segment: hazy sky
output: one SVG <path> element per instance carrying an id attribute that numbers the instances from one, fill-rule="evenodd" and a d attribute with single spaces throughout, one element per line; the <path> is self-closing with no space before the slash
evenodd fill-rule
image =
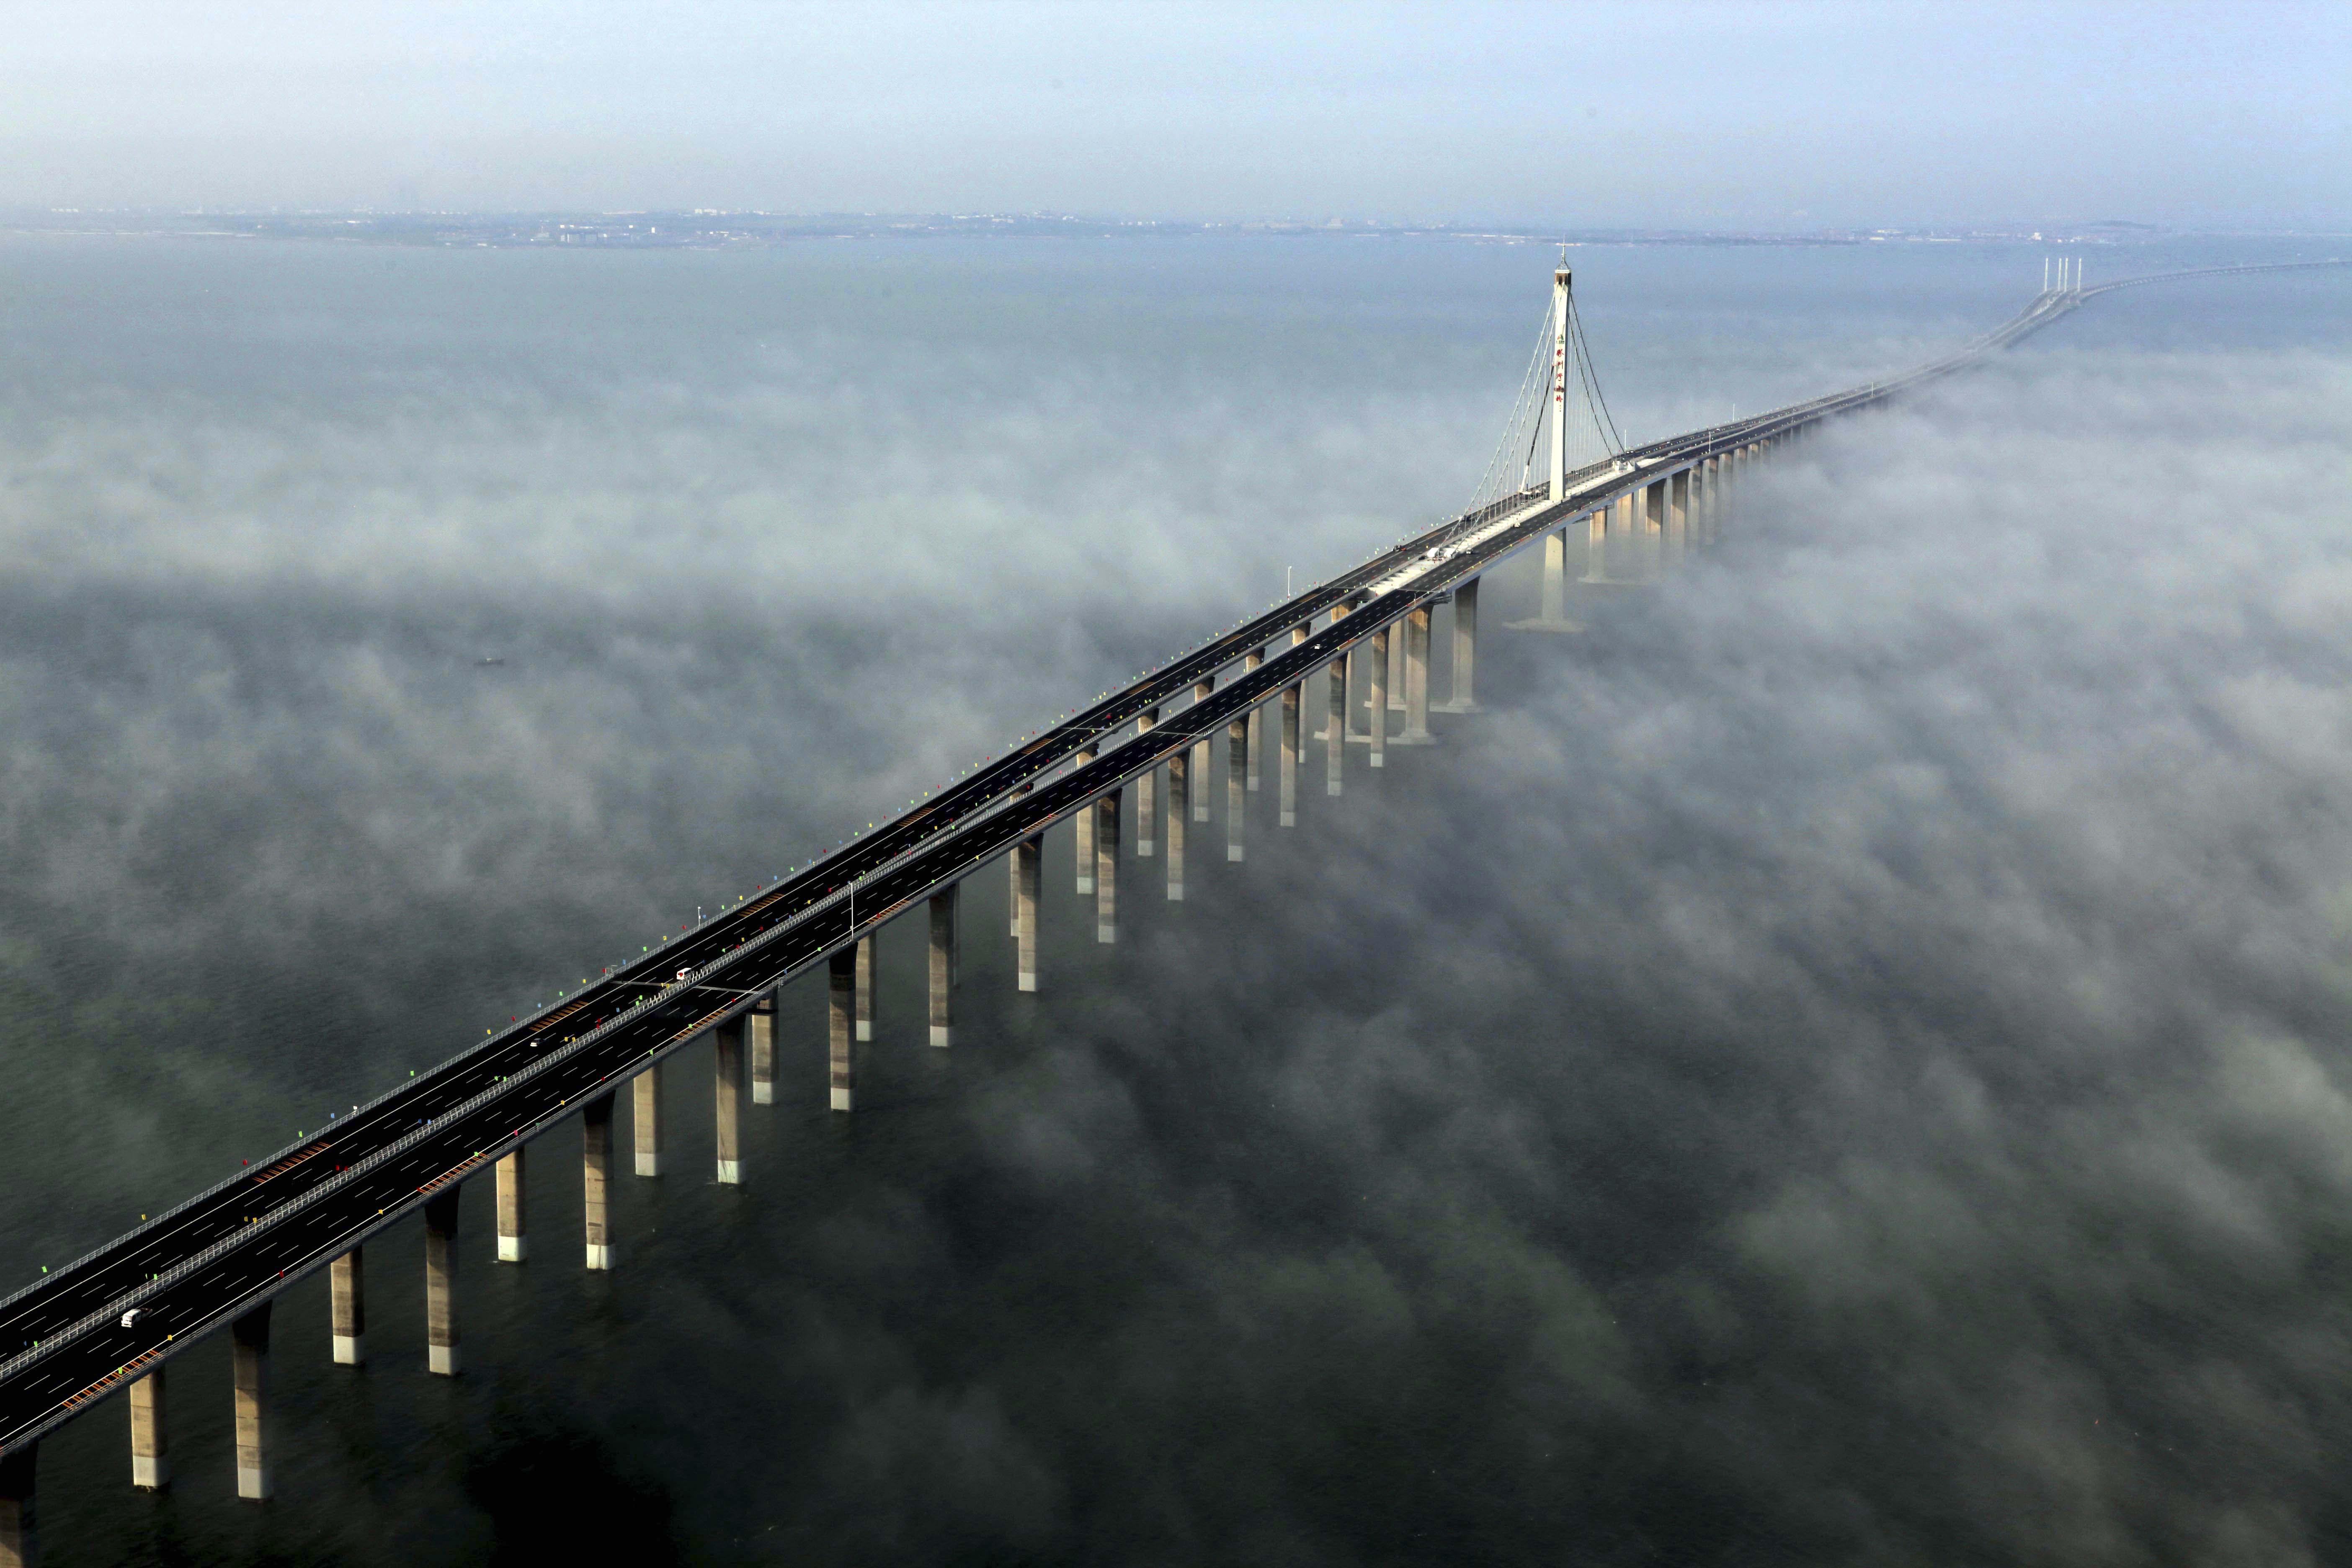
<path id="1" fill-rule="evenodd" d="M 1784 227 L 1935 222 L 2126 219 L 2183 225 L 2352 227 L 2352 26 L 2342 5 L 1498 5 L 635 4 L 622 0 L 442 4 L 263 0 L 226 9 L 150 0 L 38 0 L 9 6 L 0 65 L 0 205 L 273 205 L 593 208 L 752 206 L 780 211 L 1034 209 L 1182 216 L 1316 216 Z"/>

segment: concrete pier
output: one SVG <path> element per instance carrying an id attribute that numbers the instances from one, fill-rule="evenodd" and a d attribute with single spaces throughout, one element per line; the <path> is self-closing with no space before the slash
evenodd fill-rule
<path id="1" fill-rule="evenodd" d="M 1664 538 L 1666 520 L 1668 481 L 1662 479 L 1644 486 L 1641 491 L 1637 514 L 1642 542 L 1638 551 L 1642 576 L 1647 581 L 1662 574 L 1664 565 Z"/>
<path id="2" fill-rule="evenodd" d="M 1565 529 L 1547 532 L 1544 538 L 1538 616 L 1531 618 L 1507 623 L 1507 630 L 1573 634 L 1583 629 L 1566 616 L 1566 571 L 1567 533 Z M 1588 576 L 1591 551 L 1588 546 Z"/>
<path id="3" fill-rule="evenodd" d="M 1299 765 L 1302 689 L 1298 684 L 1285 688 L 1280 696 L 1279 777 L 1279 806 L 1278 826 L 1286 829 L 1297 827 L 1297 777 Z"/>
<path id="4" fill-rule="evenodd" d="M 1475 713 L 1483 711 L 1475 696 L 1479 578 L 1473 577 L 1458 584 L 1454 592 L 1452 683 L 1451 696 L 1444 702 L 1433 705 L 1433 710 L 1453 713 Z"/>
<path id="5" fill-rule="evenodd" d="M 528 1258 L 525 1185 L 525 1151 L 520 1146 L 499 1160 L 496 1165 L 497 1255 L 500 1262 L 521 1263 Z"/>
<path id="6" fill-rule="evenodd" d="M 870 931 L 857 941 L 856 951 L 856 1039 L 861 1043 L 873 1041 L 874 1037 L 876 995 L 876 943 L 879 933 Z"/>
<path id="7" fill-rule="evenodd" d="M 953 993 L 959 982 L 959 949 L 958 897 L 961 884 L 952 884 L 931 896 L 929 901 L 928 978 L 929 1045 L 945 1048 L 951 1045 Z"/>
<path id="8" fill-rule="evenodd" d="M 1679 569 L 1687 556 L 1691 471 L 1686 469 L 1671 476 L 1666 482 L 1666 513 L 1664 522 L 1664 560 L 1667 570 Z"/>
<path id="9" fill-rule="evenodd" d="M 1229 721 L 1227 729 L 1228 746 L 1226 857 L 1229 862 L 1240 862 L 1245 859 L 1246 779 L 1250 737 L 1252 730 L 1251 717 L 1246 714 Z"/>
<path id="10" fill-rule="evenodd" d="M 1079 896 L 1091 895 L 1095 890 L 1096 868 L 1095 837 L 1095 814 L 1090 810 L 1081 810 L 1073 816 L 1075 842 L 1075 890 Z M 1082 767 L 1097 759 L 1097 752 L 1091 748 L 1080 748 L 1074 755 L 1074 767 Z"/>
<path id="11" fill-rule="evenodd" d="M 235 1436 L 238 1498 L 249 1500 L 267 1500 L 273 1493 L 268 1442 L 267 1403 L 271 1303 L 265 1302 L 231 1321 Z"/>
<path id="12" fill-rule="evenodd" d="M 772 993 L 759 1003 L 748 1018 L 751 1057 L 751 1100 L 754 1105 L 772 1104 L 774 1096 L 776 1023 L 776 998 Z"/>
<path id="13" fill-rule="evenodd" d="M 1400 746 L 1431 745 L 1433 739 L 1428 728 L 1428 683 L 1432 611 L 1426 605 L 1410 612 L 1402 624 L 1404 647 L 1404 690 L 1405 723 L 1402 732 L 1393 738 L 1392 744 Z"/>
<path id="14" fill-rule="evenodd" d="M 1039 890 L 1044 837 L 1036 836 L 1022 841 L 1013 851 L 1016 868 L 1017 990 L 1031 993 L 1037 991 Z"/>
<path id="15" fill-rule="evenodd" d="M 37 1568 L 38 1558 L 35 1486 L 38 1442 L 10 1449 L 0 1457 L 0 1568 Z"/>
<path id="16" fill-rule="evenodd" d="M 582 1112 L 583 1149 L 584 1266 L 590 1271 L 610 1271 L 614 1264 L 614 1247 L 610 1211 L 614 1095 L 609 1091 L 588 1100 Z"/>
<path id="17" fill-rule="evenodd" d="M 1159 781 L 1160 770 L 1153 767 L 1136 778 L 1138 837 L 1136 853 L 1139 858 L 1155 858 L 1158 850 Z M 1138 733 L 1140 737 L 1157 725 L 1160 710 L 1155 707 L 1146 710 L 1138 720 Z"/>
<path id="18" fill-rule="evenodd" d="M 453 1185 L 429 1200 L 425 1206 L 428 1372 L 437 1375 L 456 1376 L 461 1369 L 455 1296 L 457 1263 L 457 1242 L 459 1193 Z"/>
<path id="19" fill-rule="evenodd" d="M 165 1366 L 159 1364 L 152 1373 L 133 1383 L 128 1393 L 131 1458 L 132 1486 L 141 1490 L 162 1490 L 169 1486 L 170 1475 L 165 1423 Z"/>
<path id="20" fill-rule="evenodd" d="M 662 1066 L 657 1062 L 647 1067 L 634 1079 L 632 1090 L 634 1161 L 635 1173 L 640 1177 L 658 1177 L 662 1172 Z"/>
<path id="21" fill-rule="evenodd" d="M 855 1109 L 855 1047 L 854 1026 L 856 956 L 854 947 L 839 949 L 828 956 L 828 1050 L 830 1110 L 845 1112 Z M 1034 909 L 1034 881 L 1033 867 L 1031 901 Z M 1034 989 L 1034 981 L 1027 981 L 1023 989 Z M 1024 942 L 1024 954 L 1030 944 Z"/>
<path id="22" fill-rule="evenodd" d="M 1382 628 L 1374 634 L 1370 662 L 1370 688 L 1368 701 L 1369 768 L 1384 769 L 1389 706 L 1388 696 L 1391 661 L 1391 650 L 1396 628 L 1392 626 Z"/>
<path id="23" fill-rule="evenodd" d="M 1246 791 L 1253 793 L 1259 792 L 1263 749 L 1264 703 L 1250 709 L 1247 718 L 1246 773 Z M 1266 651 L 1262 647 L 1246 653 L 1244 662 L 1244 672 L 1254 671 L 1263 667 Z"/>
<path id="24" fill-rule="evenodd" d="M 720 1184 L 741 1184 L 741 1105 L 743 1101 L 745 1018 L 740 1015 L 718 1026 L 713 1031 L 715 1049 L 714 1087 L 716 1181 Z"/>
<path id="25" fill-rule="evenodd" d="M 331 1356 L 336 1364 L 358 1366 L 365 1363 L 364 1267 L 362 1247 L 355 1247 L 330 1264 Z"/>
<path id="26" fill-rule="evenodd" d="M 1198 824 L 1208 824 L 1212 819 L 1210 787 L 1212 779 L 1211 738 L 1204 733 L 1192 748 L 1192 820 Z M 1213 679 L 1203 679 L 1195 684 L 1192 701 L 1197 705 L 1207 700 L 1213 693 Z"/>
<path id="27" fill-rule="evenodd" d="M 1328 796 L 1340 796 L 1343 792 L 1346 725 L 1349 681 L 1348 660 L 1344 657 L 1332 659 L 1327 669 L 1327 721 L 1323 738 L 1326 743 L 1326 792 Z"/>
<path id="28" fill-rule="evenodd" d="M 1182 902 L 1184 896 L 1184 879 L 1192 766 L 1192 755 L 1179 752 L 1168 760 L 1168 792 L 1166 832 L 1167 900 Z"/>
<path id="29" fill-rule="evenodd" d="M 1123 793 L 1115 789 L 1096 801 L 1083 815 L 1095 816 L 1097 936 L 1098 943 L 1114 944 L 1117 939 L 1117 883 L 1122 824 Z"/>
<path id="30" fill-rule="evenodd" d="M 1385 663 L 1385 679 L 1383 683 L 1388 695 L 1387 705 L 1391 710 L 1402 711 L 1404 708 L 1406 647 L 1401 638 L 1391 636 L 1387 638 L 1385 659 L 1378 651 L 1373 655 L 1375 661 Z"/>

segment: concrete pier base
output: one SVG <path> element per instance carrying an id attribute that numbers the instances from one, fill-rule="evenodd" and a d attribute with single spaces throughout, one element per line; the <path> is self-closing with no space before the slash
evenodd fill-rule
<path id="1" fill-rule="evenodd" d="M 1016 871 L 1017 991 L 1034 994 L 1038 987 L 1039 895 L 1044 841 L 1042 835 L 1024 839 L 1013 852 Z"/>
<path id="2" fill-rule="evenodd" d="M 1583 627 L 1566 617 L 1566 533 L 1564 530 L 1547 533 L 1543 547 L 1542 583 L 1538 614 L 1536 617 L 1507 623 L 1507 630 L 1564 634 L 1580 632 Z M 1595 513 L 1593 522 L 1597 528 L 1600 514 Z"/>
<path id="3" fill-rule="evenodd" d="M 266 1302 L 233 1320 L 231 1326 L 237 1495 L 243 1500 L 267 1501 L 272 1491 L 266 1416 L 270 1314 L 270 1304 Z"/>
<path id="4" fill-rule="evenodd" d="M 331 1321 L 333 1363 L 356 1366 L 365 1363 L 364 1272 L 362 1248 L 355 1247 L 330 1264 Z"/>
<path id="5" fill-rule="evenodd" d="M 138 1489 L 161 1490 L 169 1486 L 170 1472 L 165 1427 L 165 1366 L 158 1365 L 155 1370 L 132 1384 L 128 1394 L 131 1458 L 131 1484 Z"/>
<path id="6" fill-rule="evenodd" d="M 1095 816 L 1097 936 L 1098 943 L 1110 944 L 1117 942 L 1117 894 L 1123 805 L 1122 792 L 1115 790 L 1105 795 L 1080 815 Z"/>
<path id="7" fill-rule="evenodd" d="M 1279 773 L 1279 805 L 1278 826 L 1283 828 L 1296 828 L 1300 745 L 1302 688 L 1295 684 L 1284 689 L 1280 698 Z"/>
<path id="8" fill-rule="evenodd" d="M 1192 755 L 1181 752 L 1168 759 L 1168 797 L 1165 843 L 1167 873 L 1166 896 L 1170 901 L 1182 901 L 1184 895 L 1184 878 Z"/>
<path id="9" fill-rule="evenodd" d="M 928 985 L 929 1046 L 946 1048 L 951 1045 L 953 993 L 959 982 L 959 933 L 958 910 L 960 884 L 952 884 L 936 893 L 929 900 Z"/>
<path id="10" fill-rule="evenodd" d="M 1334 658 L 1327 670 L 1327 726 L 1323 738 L 1326 743 L 1326 792 L 1328 796 L 1339 797 L 1343 792 L 1348 681 L 1347 659 Z"/>
<path id="11" fill-rule="evenodd" d="M 855 1043 L 854 1027 L 856 957 L 854 948 L 843 948 L 828 955 L 828 1047 L 830 1109 L 836 1111 L 851 1111 L 855 1107 Z M 1030 884 L 1034 894 L 1034 873 Z"/>
<path id="12" fill-rule="evenodd" d="M 525 1206 L 525 1151 L 519 1147 L 499 1161 L 496 1167 L 497 1196 L 497 1253 L 499 1262 L 521 1263 L 526 1260 L 528 1249 Z"/>
<path id="13" fill-rule="evenodd" d="M 1263 703 L 1250 710 L 1247 719 L 1246 763 L 1246 791 L 1253 793 L 1260 791 L 1263 721 Z M 1244 673 L 1261 668 L 1265 661 L 1265 650 L 1258 647 L 1245 655 L 1244 664 Z"/>
<path id="14" fill-rule="evenodd" d="M 1211 739 L 1204 735 L 1195 742 L 1192 752 L 1192 821 L 1197 824 L 1206 824 L 1213 820 L 1209 795 L 1212 774 Z M 1194 706 L 1205 701 L 1213 694 L 1214 679 L 1204 679 L 1196 683 L 1193 692 Z"/>
<path id="15" fill-rule="evenodd" d="M 1480 578 L 1472 578 L 1458 584 L 1454 593 L 1452 688 L 1450 699 L 1433 706 L 1433 710 L 1453 713 L 1476 713 L 1484 710 L 1475 700 L 1475 685 L 1477 632 L 1477 612 Z"/>
<path id="16" fill-rule="evenodd" d="M 584 1266 L 590 1271 L 609 1271 L 615 1262 L 610 1217 L 610 1195 L 614 1095 L 608 1091 L 587 1100 L 582 1111 L 583 1150 Z"/>
<path id="17" fill-rule="evenodd" d="M 1401 639 L 1391 635 L 1385 642 L 1385 668 L 1383 683 L 1389 707 L 1401 712 L 1403 708 L 1405 648 Z"/>
<path id="18" fill-rule="evenodd" d="M 1388 695 L 1391 647 L 1394 627 L 1384 627 L 1373 636 L 1370 666 L 1370 691 L 1368 702 L 1368 766 L 1376 769 L 1384 768 L 1388 718 Z"/>
<path id="19" fill-rule="evenodd" d="M 459 1193 L 454 1186 L 428 1200 L 425 1207 L 425 1233 L 426 1314 L 428 1346 L 428 1371 L 435 1375 L 455 1376 L 461 1366 L 455 1296 L 457 1263 L 457 1240 Z"/>
<path id="20" fill-rule="evenodd" d="M 1425 605 L 1411 612 L 1401 625 L 1404 647 L 1402 703 L 1406 713 L 1403 731 L 1390 742 L 1397 746 L 1432 745 L 1433 738 L 1428 728 L 1428 683 L 1432 611 Z"/>
<path id="21" fill-rule="evenodd" d="M 720 1184 L 741 1184 L 741 1106 L 743 1101 L 745 1017 L 740 1015 L 714 1028 L 714 1089 L 716 1181 Z"/>
<path id="22" fill-rule="evenodd" d="M 1249 739 L 1251 732 L 1251 719 L 1247 714 L 1230 721 L 1227 728 L 1228 749 L 1226 859 L 1232 863 L 1245 860 L 1246 799 Z"/>
<path id="23" fill-rule="evenodd" d="M 856 946 L 856 1037 L 860 1043 L 871 1042 L 874 1037 L 876 994 L 876 943 L 878 933 L 869 932 L 858 940 Z"/>
<path id="24" fill-rule="evenodd" d="M 38 1447 L 37 1441 L 11 1448 L 0 1456 L 0 1568 L 37 1568 L 38 1552 L 36 1510 L 35 1479 Z"/>
<path id="25" fill-rule="evenodd" d="M 1136 779 L 1138 835 L 1136 851 L 1138 858 L 1155 858 L 1158 852 L 1159 768 L 1148 770 Z M 1157 726 L 1160 710 L 1152 707 L 1138 718 L 1138 732 L 1140 737 Z"/>
<path id="26" fill-rule="evenodd" d="M 662 1173 L 662 1066 L 656 1061 L 635 1077 L 632 1092 L 633 1118 L 634 1170 L 639 1177 L 658 1177 Z"/>
<path id="27" fill-rule="evenodd" d="M 772 1104 L 774 1099 L 776 999 L 772 994 L 760 1003 L 747 1019 L 750 1047 L 750 1068 L 752 1104 L 759 1105 Z"/>
<path id="28" fill-rule="evenodd" d="M 1081 809 L 1072 818 L 1075 841 L 1075 891 L 1082 897 L 1095 893 L 1096 864 L 1095 840 L 1097 815 L 1090 809 Z M 1091 748 L 1081 748 L 1074 754 L 1074 767 L 1082 767 L 1095 761 L 1097 753 Z"/>

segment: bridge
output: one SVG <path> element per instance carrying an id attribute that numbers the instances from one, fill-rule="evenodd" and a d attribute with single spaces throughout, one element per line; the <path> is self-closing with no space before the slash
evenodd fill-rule
<path id="1" fill-rule="evenodd" d="M 320 1269 L 331 1273 L 330 1353 L 354 1367 L 366 1362 L 364 1246 L 421 1210 L 426 1237 L 427 1370 L 459 1373 L 457 1190 L 468 1178 L 496 1173 L 498 1258 L 521 1262 L 529 1246 L 522 1166 L 539 1139 L 573 1119 L 581 1126 L 585 1268 L 614 1268 L 620 1247 L 609 1215 L 618 1100 L 627 1094 L 634 1173 L 660 1175 L 666 1062 L 707 1036 L 715 1042 L 716 1180 L 739 1184 L 744 1103 L 772 1100 L 778 1061 L 776 990 L 822 965 L 829 997 L 827 1067 L 833 1110 L 855 1110 L 857 1041 L 870 1037 L 875 931 L 919 910 L 928 926 L 929 1042 L 953 1042 L 961 883 L 1002 860 L 1009 868 L 1018 988 L 1037 989 L 1041 850 L 1046 831 L 1070 821 L 1078 841 L 1078 892 L 1095 900 L 1098 942 L 1117 941 L 1119 879 L 1157 859 L 1168 900 L 1182 899 L 1192 827 L 1213 824 L 1211 748 L 1228 749 L 1222 845 L 1227 861 L 1245 859 L 1249 795 L 1273 763 L 1280 828 L 1293 827 L 1311 744 L 1320 742 L 1323 794 L 1342 795 L 1351 744 L 1377 769 L 1391 747 L 1431 743 L 1431 711 L 1475 712 L 1480 579 L 1526 549 L 1542 547 L 1541 600 L 1526 630 L 1574 631 L 1566 613 L 1568 530 L 1587 530 L 1586 584 L 1644 583 L 1715 542 L 1751 467 L 1824 424 L 1961 372 L 2116 288 L 2274 268 L 2222 268 L 2130 279 L 2087 289 L 2070 259 L 2018 315 L 1946 356 L 1895 377 L 1627 449 L 1617 442 L 1579 327 L 1566 264 L 1502 445 L 1469 509 L 1205 641 L 857 838 L 388 1091 L 0 1301 L 0 1568 L 35 1562 L 35 1471 L 42 1435 L 127 1394 L 133 1486 L 169 1485 L 163 1395 L 171 1359 L 223 1329 L 231 1335 L 237 1495 L 259 1500 L 272 1494 L 268 1376 L 274 1300 Z M 1431 703 L 1433 613 L 1451 605 L 1451 695 Z M 1131 856 L 1120 845 L 1131 790 L 1138 837 Z M 1570 463 L 1580 440 L 1603 448 L 1597 459 Z M 1533 468 L 1549 433 L 1548 472 Z"/>

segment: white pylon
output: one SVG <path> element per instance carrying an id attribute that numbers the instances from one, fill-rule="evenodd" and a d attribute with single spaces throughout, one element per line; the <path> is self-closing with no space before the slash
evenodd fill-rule
<path id="1" fill-rule="evenodd" d="M 1556 502 L 1565 498 L 1567 464 L 1567 440 L 1565 424 L 1565 384 L 1570 283 L 1570 269 L 1566 266 L 1563 247 L 1561 263 L 1556 270 L 1553 309 L 1554 340 L 1554 364 L 1552 381 L 1552 458 L 1549 498 Z"/>

